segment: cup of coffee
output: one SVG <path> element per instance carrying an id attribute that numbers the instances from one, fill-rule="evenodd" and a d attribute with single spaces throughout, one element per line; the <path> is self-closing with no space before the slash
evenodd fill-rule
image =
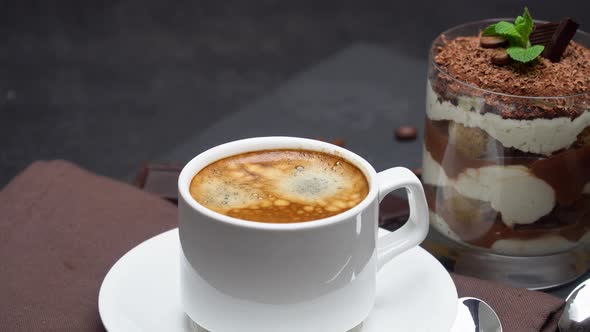
<path id="1" fill-rule="evenodd" d="M 377 173 L 367 161 L 346 149 L 321 141 L 290 137 L 259 137 L 230 142 L 213 148 L 192 159 L 183 169 L 178 179 L 179 199 L 179 232 L 181 247 L 181 286 L 182 307 L 192 321 L 211 332 L 257 332 L 261 331 L 344 332 L 360 324 L 368 315 L 374 305 L 376 286 L 376 274 L 381 267 L 397 255 L 420 244 L 428 232 L 428 211 L 422 186 L 414 174 L 406 168 L 396 167 Z M 395 232 L 378 237 L 378 204 L 386 195 L 397 188 L 406 188 L 411 211 L 408 222 Z"/>

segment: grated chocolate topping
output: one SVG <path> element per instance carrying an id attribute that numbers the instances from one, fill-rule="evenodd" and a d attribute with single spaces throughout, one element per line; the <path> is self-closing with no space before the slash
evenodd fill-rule
<path id="1" fill-rule="evenodd" d="M 457 103 L 456 97 L 462 95 L 478 95 L 484 98 L 486 104 L 480 112 L 494 112 L 505 118 L 522 119 L 566 117 L 574 118 L 590 108 L 590 49 L 572 40 L 559 63 L 554 63 L 542 57 L 530 63 L 524 64 L 515 62 L 502 66 L 494 65 L 491 60 L 497 50 L 480 47 L 479 36 L 464 36 L 448 41 L 434 50 L 434 62 L 447 74 L 454 78 L 485 90 L 511 95 L 533 97 L 554 97 L 580 95 L 576 97 L 560 99 L 541 99 L 537 100 L 495 95 L 476 90 L 455 81 L 446 75 L 436 72 L 432 78 L 432 86 L 442 99 Z"/>

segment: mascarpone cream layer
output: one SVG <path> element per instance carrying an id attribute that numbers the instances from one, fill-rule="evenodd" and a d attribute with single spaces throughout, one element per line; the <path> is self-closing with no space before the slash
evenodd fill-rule
<path id="1" fill-rule="evenodd" d="M 590 126 L 590 110 L 585 111 L 582 115 L 573 120 L 567 117 L 562 117 L 550 119 L 519 120 L 511 119 L 505 119 L 495 113 L 479 113 L 484 104 L 483 99 L 469 96 L 459 96 L 457 107 L 447 100 L 438 101 L 438 96 L 428 81 L 427 88 L 427 115 L 432 121 L 449 120 L 461 124 L 466 127 L 478 127 L 500 142 L 503 146 L 517 149 L 526 152 L 547 155 L 570 146 L 576 141 L 578 136 L 586 127 Z"/>

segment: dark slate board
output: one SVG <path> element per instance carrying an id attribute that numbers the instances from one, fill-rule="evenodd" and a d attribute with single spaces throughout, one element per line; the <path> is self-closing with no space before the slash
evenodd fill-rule
<path id="1" fill-rule="evenodd" d="M 241 109 L 193 136 L 187 141 L 158 160 L 163 161 L 186 161 L 210 147 L 236 139 L 258 136 L 281 135 L 316 138 L 320 136 L 328 139 L 341 138 L 345 140 L 347 148 L 366 158 L 378 171 L 394 166 L 419 167 L 421 158 L 421 140 L 403 143 L 395 141 L 392 131 L 398 126 L 409 124 L 422 128 L 424 113 L 424 103 L 426 67 L 424 62 L 401 55 L 386 49 L 366 44 L 357 44 L 315 66 L 309 70 L 294 77 L 269 95 Z"/>

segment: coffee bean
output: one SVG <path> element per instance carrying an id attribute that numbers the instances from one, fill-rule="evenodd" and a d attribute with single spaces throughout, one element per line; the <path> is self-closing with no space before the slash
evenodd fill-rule
<path id="1" fill-rule="evenodd" d="M 338 146 L 343 147 L 344 147 L 346 143 L 345 143 L 344 139 L 340 138 L 339 138 L 332 140 L 331 143 Z"/>
<path id="2" fill-rule="evenodd" d="M 492 56 L 491 61 L 494 65 L 503 66 L 509 64 L 511 60 L 509 56 L 506 52 L 505 50 L 498 50 L 494 52 Z"/>
<path id="3" fill-rule="evenodd" d="M 480 46 L 484 48 L 499 48 L 507 45 L 507 40 L 499 36 L 484 36 L 480 37 Z"/>
<path id="4" fill-rule="evenodd" d="M 319 136 L 321 137 L 316 137 L 315 139 L 320 141 L 329 143 L 342 147 L 344 147 L 346 144 L 345 140 L 341 138 L 337 138 L 332 140 L 328 140 L 323 137 Z"/>
<path id="5" fill-rule="evenodd" d="M 416 139 L 418 131 L 416 127 L 412 126 L 401 126 L 396 129 L 394 133 L 396 138 L 399 140 L 412 140 Z"/>

